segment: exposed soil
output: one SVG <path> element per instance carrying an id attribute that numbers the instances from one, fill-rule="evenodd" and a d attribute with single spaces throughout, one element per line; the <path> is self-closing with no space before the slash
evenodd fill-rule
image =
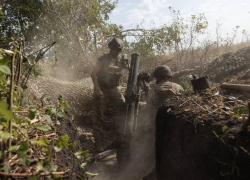
<path id="1" fill-rule="evenodd" d="M 203 96 L 198 95 L 195 95 L 180 99 L 172 99 L 165 103 L 158 111 L 156 119 L 156 159 L 157 179 L 173 179 L 177 180 L 190 179 L 249 179 L 250 157 L 248 153 L 250 151 L 248 143 L 250 139 L 249 132 L 243 127 L 248 125 L 250 120 L 244 119 L 245 114 L 236 118 L 232 111 L 235 106 L 231 106 L 228 102 L 227 96 L 217 96 L 207 99 Z M 243 102 L 235 99 L 236 106 L 241 106 Z M 228 128 L 223 133 L 223 127 Z"/>

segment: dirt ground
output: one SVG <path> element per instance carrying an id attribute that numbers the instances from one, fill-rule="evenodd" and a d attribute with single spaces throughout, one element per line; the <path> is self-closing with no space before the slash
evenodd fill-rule
<path id="1" fill-rule="evenodd" d="M 228 106 L 226 96 L 215 97 L 209 98 L 209 101 L 202 96 L 204 98 L 198 100 L 189 96 L 183 99 L 173 99 L 165 103 L 158 111 L 156 119 L 156 160 L 157 178 L 158 180 L 173 179 L 177 180 L 202 179 L 208 180 L 213 179 L 249 179 L 250 157 L 248 152 L 250 151 L 248 143 L 250 139 L 249 132 L 243 128 L 249 125 L 249 119 L 245 117 L 245 119 L 234 117 L 231 113 L 232 107 Z M 205 106 L 207 102 L 212 102 L 213 104 Z M 223 127 L 228 129 L 223 132 Z M 220 107 L 213 107 L 216 105 L 220 105 Z M 207 109 L 202 109 L 203 107 L 207 107 Z M 196 95 L 191 96 L 200 97 Z"/>

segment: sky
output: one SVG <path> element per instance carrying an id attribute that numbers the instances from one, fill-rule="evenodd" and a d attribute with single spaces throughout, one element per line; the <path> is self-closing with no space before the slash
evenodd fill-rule
<path id="1" fill-rule="evenodd" d="M 147 29 L 156 28 L 168 23 L 171 23 L 171 15 L 169 10 L 169 6 L 173 7 L 174 10 L 179 10 L 182 17 L 186 19 L 192 15 L 196 15 L 204 13 L 209 23 L 208 27 L 208 31 L 213 35 L 215 35 L 216 29 L 216 22 L 218 21 L 222 24 L 220 30 L 223 36 L 227 33 L 232 33 L 235 26 L 240 26 L 239 31 L 246 30 L 250 35 L 250 0 L 119 0 L 117 6 L 113 11 L 110 16 L 110 22 L 123 25 L 124 29 L 132 29 L 142 22 L 142 26 Z"/>

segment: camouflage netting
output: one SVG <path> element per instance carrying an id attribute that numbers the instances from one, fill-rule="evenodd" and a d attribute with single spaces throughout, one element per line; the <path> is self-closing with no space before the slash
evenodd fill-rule
<path id="1" fill-rule="evenodd" d="M 41 76 L 31 79 L 29 85 L 29 89 L 35 96 L 39 103 L 44 94 L 48 94 L 51 98 L 54 103 L 56 103 L 58 96 L 62 95 L 64 99 L 68 102 L 69 106 L 66 111 L 65 123 L 70 126 L 70 130 L 64 129 L 65 133 L 72 132 L 71 140 L 73 141 L 76 139 L 81 141 L 80 145 L 83 149 L 87 149 L 93 151 L 94 146 L 93 129 L 93 120 L 95 117 L 95 111 L 93 99 L 92 97 L 93 93 L 93 87 L 91 79 L 89 78 L 76 82 L 69 82 L 60 80 L 47 76 Z M 106 148 L 113 145 L 112 143 L 114 142 L 116 138 L 110 130 L 110 128 L 113 122 L 112 116 L 115 112 L 111 109 L 114 109 L 107 100 L 106 105 L 106 109 L 105 111 L 108 118 L 104 122 L 104 126 L 105 128 L 103 134 L 104 138 L 104 143 Z"/>

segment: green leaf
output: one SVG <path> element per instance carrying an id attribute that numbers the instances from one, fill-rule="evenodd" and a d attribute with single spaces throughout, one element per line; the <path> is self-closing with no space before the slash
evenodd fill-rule
<path id="1" fill-rule="evenodd" d="M 222 129 L 223 134 L 225 132 L 227 132 L 225 131 L 229 128 L 227 126 L 223 126 Z"/>
<path id="2" fill-rule="evenodd" d="M 19 53 L 21 52 L 16 49 L 14 52 L 15 56 L 18 52 Z"/>
<path id="3" fill-rule="evenodd" d="M 68 145 L 68 149 L 71 150 L 73 150 L 75 145 L 78 143 L 75 141 L 73 143 L 69 143 Z"/>
<path id="4" fill-rule="evenodd" d="M 68 148 L 68 145 L 69 137 L 66 133 L 65 135 L 61 136 L 57 139 L 55 139 L 55 143 L 58 147 L 63 148 Z"/>
<path id="5" fill-rule="evenodd" d="M 39 143 L 39 141 L 33 140 L 34 141 L 30 141 L 32 145 L 38 145 Z"/>
<path id="6" fill-rule="evenodd" d="M 32 176 L 31 175 L 30 180 L 38 180 L 36 176 Z"/>
<path id="7" fill-rule="evenodd" d="M 61 117 L 65 117 L 64 116 L 62 112 L 58 112 L 57 115 L 57 116 L 63 118 Z"/>
<path id="8" fill-rule="evenodd" d="M 6 74 L 11 75 L 11 72 L 9 67 L 5 65 L 0 65 L 0 71 Z"/>
<path id="9" fill-rule="evenodd" d="M 27 151 L 29 148 L 29 143 L 26 141 L 25 141 L 21 143 L 19 149 L 21 151 Z"/>
<path id="10" fill-rule="evenodd" d="M 16 122 L 14 121 L 12 121 L 12 125 L 13 127 L 17 127 L 18 129 L 18 126 Z M 14 130 L 13 129 L 13 131 L 14 131 Z"/>
<path id="11" fill-rule="evenodd" d="M 25 159 L 26 157 L 26 151 L 18 150 L 17 153 L 18 157 L 22 159 Z"/>
<path id="12" fill-rule="evenodd" d="M 44 162 L 39 162 L 37 166 L 36 167 L 36 173 L 37 173 L 44 170 L 43 163 Z"/>
<path id="13" fill-rule="evenodd" d="M 5 54 L 3 54 L 0 60 L 0 64 L 3 65 L 7 65 L 11 60 L 11 55 Z"/>
<path id="14" fill-rule="evenodd" d="M 7 132 L 0 132 L 0 139 L 9 139 L 11 136 L 11 134 Z"/>
<path id="15" fill-rule="evenodd" d="M 44 152 L 47 154 L 49 150 L 48 149 L 48 148 L 43 147 L 42 150 Z"/>
<path id="16" fill-rule="evenodd" d="M 241 106 L 239 107 L 235 107 L 233 110 L 236 115 L 239 114 L 239 115 L 244 114 L 248 114 L 248 108 L 245 106 Z"/>
<path id="17" fill-rule="evenodd" d="M 59 152 L 63 149 L 57 146 L 54 146 L 54 150 L 57 152 Z"/>
<path id="18" fill-rule="evenodd" d="M 67 106 L 65 107 L 69 107 L 69 105 L 67 101 L 64 101 L 64 104 Z"/>
<path id="19" fill-rule="evenodd" d="M 81 159 L 89 155 L 89 150 L 85 150 L 85 151 L 80 150 L 78 151 L 74 154 L 78 159 Z"/>
<path id="20" fill-rule="evenodd" d="M 37 141 L 31 141 L 31 144 L 34 145 L 38 145 L 42 147 L 48 147 L 50 145 L 50 141 L 48 139 L 44 138 L 45 139 L 41 139 Z"/>
<path id="21" fill-rule="evenodd" d="M 52 178 L 58 179 L 61 178 L 59 179 L 63 178 L 63 175 L 56 174 L 52 174 Z"/>
<path id="22" fill-rule="evenodd" d="M 30 111 L 28 117 L 29 119 L 33 120 L 35 118 L 36 112 Z"/>
<path id="23" fill-rule="evenodd" d="M 0 77 L 0 83 L 5 84 L 7 82 L 5 78 L 1 76 Z"/>
<path id="24" fill-rule="evenodd" d="M 0 118 L 0 122 L 5 123 L 9 122 L 8 121 L 8 120 L 4 118 Z"/>
<path id="25" fill-rule="evenodd" d="M 10 120 L 14 118 L 13 112 L 7 108 L 10 106 L 6 103 L 1 101 L 0 102 L 0 112 L 6 119 Z"/>
<path id="26" fill-rule="evenodd" d="M 41 139 L 37 142 L 39 142 L 39 146 L 45 146 L 46 147 L 50 145 L 50 141 L 46 138 L 42 139 Z"/>
<path id="27" fill-rule="evenodd" d="M 27 165 L 29 165 L 31 162 L 33 160 L 25 157 L 24 158 L 20 158 L 19 161 L 24 164 Z"/>
<path id="28" fill-rule="evenodd" d="M 52 128 L 48 125 L 39 125 L 36 127 L 39 131 L 40 130 L 44 132 L 50 131 L 51 129 Z"/>
<path id="29" fill-rule="evenodd" d="M 51 172 L 53 172 L 57 171 L 58 167 L 57 166 L 52 164 L 49 168 L 48 170 Z"/>
<path id="30" fill-rule="evenodd" d="M 57 113 L 56 109 L 54 107 L 51 111 L 52 114 L 56 115 Z"/>
<path id="31" fill-rule="evenodd" d="M 81 168 L 86 168 L 84 167 L 88 164 L 86 163 L 82 163 L 81 166 Z"/>
<path id="32" fill-rule="evenodd" d="M 46 119 L 49 123 L 52 123 L 51 117 L 48 115 L 42 115 L 42 117 Z"/>
<path id="33" fill-rule="evenodd" d="M 13 137 L 16 138 L 20 135 L 15 131 L 13 131 Z"/>
<path id="34" fill-rule="evenodd" d="M 19 148 L 21 146 L 12 146 L 10 147 L 9 147 L 8 151 L 11 152 L 16 152 Z"/>
<path id="35" fill-rule="evenodd" d="M 27 130 L 22 128 L 18 128 L 22 133 L 23 134 L 24 134 L 26 138 L 28 138 L 28 134 Z"/>
<path id="36" fill-rule="evenodd" d="M 61 95 L 58 96 L 58 101 L 59 101 L 63 100 L 63 96 Z"/>
<path id="37" fill-rule="evenodd" d="M 98 175 L 98 173 L 95 173 L 85 172 L 86 175 L 91 175 L 89 176 L 94 177 Z"/>
<path id="38" fill-rule="evenodd" d="M 21 124 L 27 122 L 25 121 L 24 120 L 20 118 L 16 118 L 15 120 L 17 124 Z"/>

